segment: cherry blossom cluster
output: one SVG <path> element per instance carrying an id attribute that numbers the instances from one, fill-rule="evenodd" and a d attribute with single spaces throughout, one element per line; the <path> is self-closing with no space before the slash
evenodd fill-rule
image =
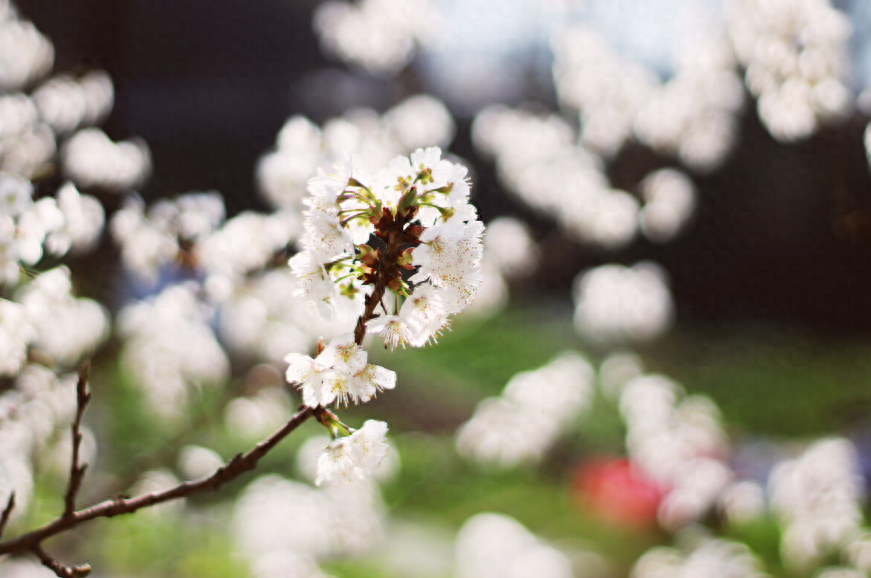
<path id="1" fill-rule="evenodd" d="M 522 109 L 516 110 L 497 105 L 483 109 L 477 116 L 472 127 L 473 142 L 480 152 L 494 157 L 500 182 L 529 206 L 556 219 L 565 232 L 582 242 L 616 250 L 627 245 L 636 237 L 639 201 L 629 192 L 612 188 L 600 157 L 576 143 L 576 131 L 558 114 L 539 115 Z"/>
<path id="2" fill-rule="evenodd" d="M 412 60 L 417 44 L 433 38 L 438 16 L 435 3 L 430 0 L 361 0 L 353 4 L 334 1 L 326 2 L 319 6 L 314 15 L 314 27 L 319 36 L 324 51 L 344 61 L 355 64 L 370 72 L 387 76 L 396 74 Z M 366 30 L 367 41 L 361 43 L 357 37 L 360 30 Z M 428 23 L 421 26 L 408 26 L 413 21 Z"/>
<path id="3" fill-rule="evenodd" d="M 781 555 L 790 567 L 799 571 L 805 571 L 820 564 L 830 552 L 840 549 L 849 557 L 851 546 L 859 538 L 858 533 L 862 523 L 862 503 L 866 494 L 866 487 L 856 449 L 848 439 L 834 437 L 815 441 L 798 457 L 782 461 L 772 470 L 768 483 L 771 506 L 782 527 Z M 869 566 L 867 560 L 860 568 Z"/>
<path id="4" fill-rule="evenodd" d="M 533 371 L 522 372 L 512 377 L 499 397 L 486 399 L 479 403 L 470 419 L 458 429 L 456 444 L 459 453 L 469 459 L 506 468 L 540 461 L 570 424 L 589 409 L 594 392 L 594 371 L 584 358 L 574 352 L 564 352 L 545 366 Z"/>
<path id="5" fill-rule="evenodd" d="M 264 577 L 286 574 L 320 578 L 328 576 L 319 567 L 318 562 L 338 557 L 366 553 L 383 536 L 385 528 L 385 508 L 376 484 L 361 480 L 355 483 L 334 484 L 316 488 L 304 482 L 290 480 L 271 474 L 254 480 L 243 492 L 235 504 L 230 527 L 241 556 L 250 561 L 251 576 Z M 317 519 L 323 522 L 318 524 L 288 524 L 288 519 Z"/>
<path id="6" fill-rule="evenodd" d="M 121 364 L 136 377 L 136 381 L 156 416 L 167 423 L 183 419 L 193 390 L 224 383 L 229 375 L 230 363 L 224 351 L 216 339 L 210 326 L 215 310 L 204 302 L 195 283 L 172 285 L 151 298 L 128 305 L 118 312 L 115 329 L 124 341 L 120 354 Z"/>
<path id="7" fill-rule="evenodd" d="M 51 42 L 30 23 L 20 18 L 11 2 L 4 1 L 0 13 L 0 170 L 29 179 L 47 174 L 56 153 L 60 150 L 60 173 L 80 187 L 122 192 L 143 183 L 150 173 L 151 159 L 147 146 L 140 140 L 115 143 L 94 126 L 107 117 L 114 104 L 114 88 L 110 77 L 103 71 L 94 71 L 77 78 L 62 73 L 42 81 L 54 65 L 54 49 Z M 32 87 L 33 91 L 28 95 L 25 91 Z"/>
<path id="8" fill-rule="evenodd" d="M 141 280 L 154 282 L 164 267 L 174 262 L 179 262 L 206 275 L 211 294 L 217 301 L 223 301 L 232 291 L 233 285 L 246 275 L 263 268 L 297 236 L 299 218 L 291 212 L 280 212 L 268 215 L 252 212 L 243 212 L 225 222 L 225 209 L 223 199 L 217 191 L 187 193 L 173 200 L 164 199 L 148 207 L 137 197 L 131 197 L 121 210 L 117 211 L 111 221 L 111 231 L 116 242 L 120 246 L 123 264 Z"/>
<path id="9" fill-rule="evenodd" d="M 354 325 L 354 330 L 336 337 L 313 358 L 298 352 L 287 355 L 287 380 L 302 390 L 303 404 L 316 409 L 332 403 L 367 402 L 380 391 L 396 387 L 396 373 L 369 363 L 363 344 L 367 333 L 380 335 L 386 347 L 422 346 L 433 341 L 448 324 L 450 315 L 458 313 L 471 303 L 480 288 L 483 226 L 468 199 L 470 192 L 466 168 L 441 158 L 441 150 L 435 147 L 415 151 L 408 157 L 397 157 L 373 177 L 353 165 L 349 157 L 334 166 L 332 175 L 322 172 L 310 181 L 301 251 L 288 261 L 301 286 L 299 293 L 324 316 Z M 387 427 L 370 422 L 356 434 L 329 412 L 322 412 L 318 420 L 329 429 L 333 439 L 320 458 L 318 482 L 358 477 L 380 463 L 381 445 Z"/>
<path id="10" fill-rule="evenodd" d="M 65 265 L 40 273 L 34 280 L 18 289 L 15 294 L 16 301 L 20 303 L 35 331 L 36 336 L 31 346 L 50 358 L 57 364 L 66 367 L 73 367 L 83 357 L 91 354 L 108 338 L 110 331 L 109 314 L 105 307 L 95 300 L 74 296 L 70 270 Z"/>
<path id="11" fill-rule="evenodd" d="M 849 67 L 848 46 L 852 29 L 849 19 L 827 0 L 730 0 L 725 6 L 729 24 L 729 30 L 737 57 L 746 70 L 745 83 L 756 98 L 759 118 L 774 138 L 787 142 L 804 139 L 814 134 L 821 125 L 842 119 L 852 111 L 854 95 L 846 83 Z"/>
<path id="12" fill-rule="evenodd" d="M 670 80 L 661 83 L 655 71 L 638 62 L 620 55 L 595 31 L 584 25 L 574 25 L 553 36 L 554 68 L 554 84 L 562 105 L 570 111 L 579 113 L 582 142 L 606 158 L 613 158 L 627 142 L 634 139 L 658 151 L 675 157 L 695 171 L 708 173 L 720 166 L 732 148 L 737 136 L 736 116 L 744 104 L 744 92 L 724 23 L 695 19 L 691 34 L 684 34 Z"/>
<path id="13" fill-rule="evenodd" d="M 36 265 L 46 253 L 59 257 L 71 252 L 83 252 L 92 249 L 98 240 L 104 225 L 104 211 L 98 200 L 90 196 L 80 194 L 70 182 L 62 186 L 55 197 L 44 197 L 34 202 L 34 187 L 29 180 L 10 174 L 0 172 L 0 283 L 9 286 L 16 286 L 22 279 L 22 266 Z"/>
<path id="14" fill-rule="evenodd" d="M 482 513 L 469 518 L 460 529 L 456 541 L 455 565 L 457 578 L 499 578 L 505 576 L 546 576 L 550 578 L 571 578 L 576 575 L 570 556 L 533 534 L 516 520 L 506 515 L 493 513 Z"/>
<path id="15" fill-rule="evenodd" d="M 581 242 L 613 250 L 627 246 L 641 233 L 653 242 L 664 242 L 672 239 L 681 232 L 693 214 L 695 203 L 695 191 L 691 179 L 677 169 L 662 169 L 652 172 L 640 182 L 636 192 L 613 188 L 606 173 L 604 163 L 600 157 L 584 146 L 576 143 L 576 132 L 559 114 L 539 115 L 523 109 L 510 109 L 498 105 L 485 108 L 477 116 L 473 125 L 473 142 L 479 151 L 495 158 L 497 175 L 505 188 L 531 207 L 554 218 L 565 233 Z"/>
<path id="16" fill-rule="evenodd" d="M 683 173 L 674 169 L 662 169 L 649 173 L 638 186 L 645 203 L 639 214 L 639 223 L 641 231 L 645 237 L 654 242 L 668 242 L 676 237 L 693 215 L 696 204 L 696 188 L 692 181 Z"/>
<path id="17" fill-rule="evenodd" d="M 275 149 L 262 157 L 258 165 L 256 174 L 259 188 L 265 199 L 278 210 L 304 210 L 303 200 L 307 194 L 307 182 L 316 175 L 318 167 L 324 167 L 342 159 L 344 154 L 351 155 L 362 168 L 373 172 L 398 155 L 406 155 L 419 148 L 429 146 L 447 147 L 455 134 L 455 123 L 447 107 L 439 100 L 429 95 L 420 94 L 408 98 L 381 114 L 371 109 L 353 109 L 318 126 L 304 116 L 296 115 L 288 119 L 277 136 Z"/>
<path id="18" fill-rule="evenodd" d="M 338 480 L 355 481 L 362 480 L 371 475 L 377 470 L 388 452 L 389 446 L 383 441 L 387 431 L 387 423 L 368 419 L 361 428 L 352 432 L 347 437 L 339 438 L 328 445 L 318 458 L 318 474 L 314 484 L 319 485 L 326 480 Z"/>
<path id="19" fill-rule="evenodd" d="M 78 129 L 95 125 L 104 120 L 114 105 L 114 87 L 111 79 L 105 71 L 92 71 L 77 79 L 67 75 L 57 75 L 47 81 L 34 91 L 31 98 L 42 120 L 58 134 L 68 134 Z"/>
<path id="20" fill-rule="evenodd" d="M 108 312 L 95 300 L 73 297 L 69 270 L 63 266 L 42 273 L 32 281 L 18 288 L 14 295 L 14 300 L 0 299 L 0 375 L 14 377 L 26 366 L 29 351 L 35 350 L 55 363 L 64 366 L 72 366 L 84 355 L 92 352 L 108 337 L 109 329 Z"/>
<path id="21" fill-rule="evenodd" d="M 76 133 L 61 147 L 60 156 L 65 175 L 80 186 L 87 188 L 96 188 L 117 193 L 125 192 L 144 185 L 151 173 L 151 153 L 145 142 L 140 139 L 117 142 L 112 141 L 103 131 L 97 128 L 87 128 Z"/>
<path id="22" fill-rule="evenodd" d="M 684 551 L 669 547 L 655 547 L 644 554 L 634 565 L 631 576 L 635 578 L 655 578 L 663 576 L 669 576 L 677 578 L 712 578 L 720 576 L 728 576 L 736 578 L 767 578 L 762 561 L 743 544 L 730 540 L 698 536 L 692 545 Z"/>
<path id="23" fill-rule="evenodd" d="M 217 330 L 222 343 L 235 355 L 245 358 L 262 359 L 279 364 L 289 351 L 306 351 L 312 349 L 322 335 L 329 339 L 348 330 L 340 324 L 323 319 L 312 310 L 304 300 L 286 298 L 299 290 L 299 281 L 287 267 L 280 267 L 249 276 L 245 281 L 236 283 L 228 296 L 220 301 Z M 215 283 L 207 282 L 207 287 L 215 288 Z M 209 294 L 214 295 L 218 292 L 213 290 Z"/>
<path id="24" fill-rule="evenodd" d="M 386 346 L 409 345 L 420 347 L 433 340 L 447 326 L 449 315 L 458 313 L 471 303 L 479 289 L 483 228 L 472 205 L 468 203 L 469 189 L 465 167 L 443 160 L 439 148 L 417 150 L 409 157 L 398 157 L 372 178 L 352 168 L 349 161 L 335 166 L 335 175 L 322 174 L 311 181 L 302 245 L 304 249 L 290 260 L 290 267 L 300 279 L 303 296 L 313 302 L 324 315 L 351 321 L 360 318 L 354 339 L 368 331 L 382 336 Z M 401 273 L 402 269 L 416 272 L 406 280 Z"/>
<path id="25" fill-rule="evenodd" d="M 714 508 L 730 488 L 734 475 L 727 461 L 729 449 L 728 439 L 721 423 L 718 407 L 707 397 L 699 395 L 683 396 L 682 388 L 669 378 L 659 375 L 641 375 L 630 380 L 621 387 L 618 406 L 626 425 L 626 446 L 629 456 L 646 478 L 655 483 L 664 494 L 658 506 L 657 519 L 664 528 L 674 531 L 700 519 Z"/>
<path id="26" fill-rule="evenodd" d="M 659 266 L 649 262 L 643 262 L 630 267 L 615 264 L 605 265 L 579 273 L 574 280 L 573 297 L 575 302 L 574 325 L 579 334 L 593 341 L 617 343 L 627 341 L 652 339 L 664 333 L 672 324 L 674 317 L 674 306 L 665 271 Z"/>
<path id="27" fill-rule="evenodd" d="M 395 388 L 396 373 L 381 367 L 367 363 L 367 352 L 354 342 L 354 336 L 349 333 L 336 338 L 315 358 L 297 353 L 291 353 L 284 359 L 288 364 L 287 379 L 290 383 L 299 384 L 303 397 L 303 403 L 311 407 L 324 406 L 334 402 L 343 402 L 346 406 L 349 401 L 356 403 L 368 401 L 380 391 Z"/>
<path id="28" fill-rule="evenodd" d="M 53 66 L 55 53 L 52 43 L 29 22 L 20 18 L 14 4 L 4 0 L 0 5 L 0 91 L 12 91 L 19 90 L 48 73 Z"/>

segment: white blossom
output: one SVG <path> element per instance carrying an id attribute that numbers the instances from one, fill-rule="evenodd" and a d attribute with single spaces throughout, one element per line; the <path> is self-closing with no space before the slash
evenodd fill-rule
<path id="1" fill-rule="evenodd" d="M 507 468 L 539 461 L 570 423 L 589 408 L 593 393 L 593 371 L 587 361 L 576 353 L 564 352 L 540 369 L 517 374 L 507 383 L 500 397 L 486 399 L 479 403 L 470 419 L 457 430 L 456 445 L 460 454 L 475 461 Z"/>
<path id="2" fill-rule="evenodd" d="M 123 341 L 120 357 L 120 364 L 135 377 L 135 382 L 141 389 L 150 408 L 158 417 L 167 422 L 182 419 L 189 402 L 190 392 L 204 386 L 215 386 L 223 383 L 229 375 L 230 365 L 225 352 L 217 341 L 210 325 L 213 309 L 203 301 L 196 285 L 188 283 L 171 286 L 144 301 L 129 304 L 119 312 L 116 322 L 117 330 Z"/>
<path id="3" fill-rule="evenodd" d="M 574 317 L 575 328 L 583 335 L 597 341 L 645 340 L 654 338 L 670 327 L 674 315 L 672 298 L 665 281 L 665 274 L 658 266 L 648 263 L 640 263 L 630 268 L 617 265 L 605 265 L 579 274 L 575 280 L 574 295 L 576 307 Z"/>
<path id="4" fill-rule="evenodd" d="M 648 550 L 635 564 L 631 573 L 632 578 L 658 578 L 667 576 L 678 578 L 716 578 L 720 577 L 741 578 L 765 578 L 762 562 L 743 544 L 728 540 L 707 538 L 700 540 L 699 544 L 689 552 L 683 552 L 673 548 L 660 546 Z"/>
<path id="5" fill-rule="evenodd" d="M 380 466 L 390 447 L 384 442 L 387 431 L 387 424 L 383 422 L 374 420 L 367 420 L 361 428 L 355 431 L 349 436 L 334 440 L 323 450 L 318 459 L 316 485 L 320 486 L 323 482 L 332 483 L 350 482 L 362 480 L 374 473 Z"/>
<path id="6" fill-rule="evenodd" d="M 24 307 L 17 303 L 0 298 L 0 375 L 9 376 L 17 375 L 26 361 L 28 345 L 37 338 L 38 332 L 28 317 Z"/>
<path id="7" fill-rule="evenodd" d="M 325 406 L 334 402 L 347 404 L 350 400 L 355 403 L 366 402 L 380 390 L 395 388 L 396 373 L 367 363 L 367 353 L 354 343 L 352 334 L 344 334 L 333 339 L 316 358 L 297 353 L 290 353 L 284 358 L 288 365 L 286 376 L 288 382 L 295 385 L 302 390 L 303 402 L 310 407 Z"/>
<path id="8" fill-rule="evenodd" d="M 80 252 L 87 251 L 93 248 L 99 240 L 105 220 L 105 212 L 101 204 L 95 197 L 80 194 L 73 184 L 68 182 L 61 187 L 57 194 L 57 205 L 63 216 L 63 224 L 49 233 L 45 241 L 46 250 L 55 255 L 64 255 L 69 251 Z"/>
<path id="9" fill-rule="evenodd" d="M 404 348 L 407 343 L 413 345 L 418 342 L 419 324 L 413 323 L 396 315 L 380 315 L 380 316 L 367 322 L 366 326 L 368 332 L 374 335 L 380 335 L 384 341 L 385 347 L 389 347 L 393 349 L 400 345 Z"/>
<path id="10" fill-rule="evenodd" d="M 458 578 L 491 578 L 537 576 L 546 576 L 550 578 L 570 578 L 575 575 L 569 558 L 559 550 L 532 534 L 516 520 L 504 515 L 492 513 L 480 513 L 466 520 L 457 535 L 455 564 Z"/>
<path id="11" fill-rule="evenodd" d="M 746 69 L 745 83 L 756 98 L 760 120 L 775 139 L 785 142 L 805 139 L 815 133 L 820 126 L 843 118 L 852 111 L 853 96 L 845 84 L 849 66 L 847 52 L 852 27 L 846 15 L 834 8 L 828 0 L 803 0 L 792 2 L 773 0 L 731 0 L 725 4 L 731 38 L 737 58 Z"/>
<path id="12" fill-rule="evenodd" d="M 114 192 L 128 191 L 143 184 L 151 174 L 151 154 L 146 144 L 141 141 L 127 141 L 116 143 L 112 141 L 100 129 L 88 128 L 78 132 L 67 141 L 61 151 L 61 164 L 65 175 L 76 184 L 84 188 L 98 187 Z"/>
<path id="13" fill-rule="evenodd" d="M 7 215 L 0 215 L 0 283 L 15 286 L 18 282 L 21 275 L 19 261 L 21 252 L 19 243 L 16 238 L 16 228 L 13 219 Z"/>
<path id="14" fill-rule="evenodd" d="M 777 464 L 769 476 L 768 487 L 772 509 L 780 521 L 782 529 L 781 554 L 791 567 L 800 570 L 809 568 L 822 560 L 826 552 L 845 543 L 852 534 L 857 531 L 862 521 L 861 504 L 865 496 L 865 484 L 860 472 L 855 448 L 848 440 L 841 438 L 830 438 L 817 441 L 809 446 L 800 456 Z"/>
<path id="15" fill-rule="evenodd" d="M 363 0 L 353 4 L 335 1 L 323 3 L 315 12 L 313 24 L 325 52 L 340 59 L 357 65 L 373 73 L 383 75 L 394 75 L 409 63 L 414 56 L 416 44 L 426 40 L 431 36 L 430 31 L 438 26 L 436 6 L 428 0 Z M 366 30 L 367 42 L 358 42 L 355 38 L 359 30 Z M 419 21 L 420 25 L 412 24 Z"/>
<path id="16" fill-rule="evenodd" d="M 673 169 L 661 169 L 650 174 L 639 184 L 645 203 L 639 214 L 641 230 L 646 237 L 655 242 L 667 242 L 677 235 L 692 215 L 696 202 L 696 192 L 693 183 L 687 176 Z"/>
<path id="17" fill-rule="evenodd" d="M 51 68 L 54 62 L 54 49 L 50 41 L 36 29 L 32 23 L 14 18 L 0 20 L 0 89 L 7 91 L 13 91 L 21 88 L 46 74 Z"/>

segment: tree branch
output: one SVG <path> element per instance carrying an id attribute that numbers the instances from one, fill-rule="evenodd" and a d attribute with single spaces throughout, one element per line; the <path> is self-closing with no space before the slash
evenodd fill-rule
<path id="1" fill-rule="evenodd" d="M 64 566 L 42 549 L 41 545 L 37 543 L 30 548 L 33 553 L 38 557 L 42 564 L 54 572 L 60 578 L 82 578 L 88 576 L 91 571 L 91 567 L 87 564 L 79 565 L 72 567 L 68 567 Z"/>
<path id="2" fill-rule="evenodd" d="M 311 417 L 319 415 L 327 410 L 321 407 L 315 408 L 303 407 L 278 431 L 244 454 L 237 455 L 211 475 L 200 479 L 183 483 L 173 488 L 132 498 L 121 498 L 105 501 L 93 506 L 56 519 L 32 531 L 10 540 L 0 542 L 0 555 L 28 551 L 37 552 L 42 541 L 91 520 L 101 517 L 110 517 L 132 513 L 140 509 L 187 496 L 208 489 L 216 490 L 227 482 L 250 470 L 283 439 Z"/>
<path id="3" fill-rule="evenodd" d="M 6 528 L 12 512 L 15 506 L 15 493 L 16 492 L 12 491 L 9 498 L 6 506 L 0 516 L 0 537 L 1 537 Z"/>
<path id="4" fill-rule="evenodd" d="M 82 435 L 80 429 L 83 415 L 91 397 L 87 387 L 90 370 L 89 364 L 83 363 L 80 369 L 77 384 L 77 411 L 72 427 L 72 454 L 68 487 L 65 497 L 65 507 L 62 517 L 67 518 L 73 515 L 75 511 L 75 499 L 87 468 L 87 464 L 79 466 L 79 458 Z"/>

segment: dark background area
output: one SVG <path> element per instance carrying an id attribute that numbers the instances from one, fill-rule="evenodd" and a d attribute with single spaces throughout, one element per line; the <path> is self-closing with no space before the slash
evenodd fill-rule
<path id="1" fill-rule="evenodd" d="M 181 3 L 162 0 L 25 0 L 17 3 L 22 13 L 54 42 L 57 54 L 55 71 L 79 73 L 94 68 L 106 69 L 116 82 L 116 107 L 105 128 L 112 139 L 145 138 L 153 153 L 154 175 L 142 194 L 147 200 L 197 190 L 217 189 L 224 194 L 230 215 L 248 208 L 266 209 L 256 192 L 253 174 L 258 157 L 273 146 L 278 130 L 289 115 L 302 113 L 319 123 L 357 105 L 382 110 L 420 90 L 413 65 L 397 79 L 379 79 L 323 58 L 310 23 L 316 0 L 189 0 Z M 492 164 L 474 153 L 469 134 L 471 119 L 457 118 L 458 134 L 451 149 L 474 166 L 476 201 L 485 220 L 505 213 L 529 220 L 543 244 L 545 258 L 538 273 L 514 292 L 515 297 L 538 299 L 544 294 L 564 299 L 578 270 L 607 262 L 658 261 L 668 270 L 681 322 L 693 324 L 757 322 L 833 335 L 871 334 L 871 180 L 861 138 L 868 118 L 857 113 L 844 124 L 826 129 L 810 140 L 794 145 L 777 144 L 761 126 L 748 96 L 736 149 L 724 167 L 712 175 L 694 177 L 699 190 L 699 206 L 692 225 L 676 241 L 660 247 L 641 239 L 622 252 L 606 252 L 577 245 L 556 233 L 553 222 L 533 215 L 498 189 Z M 608 171 L 614 185 L 632 191 L 649 171 L 672 163 L 638 144 L 627 146 Z M 542 98 L 541 87 L 530 83 L 528 97 Z"/>

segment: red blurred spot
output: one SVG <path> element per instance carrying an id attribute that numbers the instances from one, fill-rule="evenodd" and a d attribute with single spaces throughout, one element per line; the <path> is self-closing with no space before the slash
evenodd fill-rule
<path id="1" fill-rule="evenodd" d="M 613 524 L 626 527 L 643 528 L 655 526 L 658 507 L 667 490 L 649 479 L 630 460 L 619 458 L 599 458 L 584 463 L 576 469 L 573 480 L 572 492 L 576 502 L 583 509 Z"/>

